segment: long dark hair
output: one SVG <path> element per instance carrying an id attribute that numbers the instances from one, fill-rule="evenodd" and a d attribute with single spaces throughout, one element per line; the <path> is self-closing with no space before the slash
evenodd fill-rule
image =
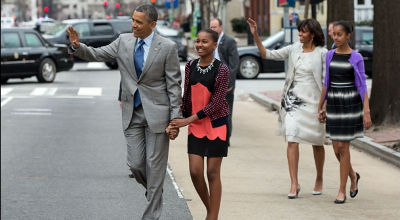
<path id="1" fill-rule="evenodd" d="M 302 31 L 305 32 L 309 31 L 310 33 L 314 35 L 313 40 L 314 45 L 317 46 L 324 46 L 325 44 L 325 40 L 323 32 L 319 22 L 314 19 L 305 19 L 299 23 L 297 27 L 298 31 Z"/>

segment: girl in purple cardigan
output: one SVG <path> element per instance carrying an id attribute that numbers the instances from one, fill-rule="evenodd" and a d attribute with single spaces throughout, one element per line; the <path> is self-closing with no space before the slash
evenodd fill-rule
<path id="1" fill-rule="evenodd" d="M 326 136 L 331 139 L 335 154 L 340 163 L 340 186 L 338 194 L 334 203 L 341 204 L 346 201 L 346 189 L 347 179 L 349 176 L 351 180 L 350 191 L 350 197 L 353 198 L 358 194 L 358 182 L 360 175 L 352 169 L 350 158 L 350 153 L 349 149 L 350 141 L 363 136 L 363 128 L 368 129 L 372 125 L 370 117 L 370 113 L 365 74 L 363 58 L 361 54 L 351 49 L 348 44 L 353 28 L 350 23 L 343 21 L 334 23 L 333 38 L 337 48 L 329 51 L 326 56 L 326 74 L 322 90 L 320 101 L 318 108 L 319 113 L 318 117 L 321 123 L 326 122 Z"/>

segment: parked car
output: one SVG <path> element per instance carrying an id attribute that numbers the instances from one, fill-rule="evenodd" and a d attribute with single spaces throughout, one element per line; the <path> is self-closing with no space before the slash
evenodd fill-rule
<path id="1" fill-rule="evenodd" d="M 257 78 L 260 72 L 266 72 L 270 73 L 279 72 L 284 72 L 284 60 L 279 60 L 261 59 L 261 56 L 256 46 L 249 46 L 247 47 L 239 47 L 238 51 L 240 59 L 239 67 L 238 78 L 246 79 L 250 79 Z M 355 48 L 364 58 L 366 75 L 372 78 L 372 65 L 373 43 L 373 27 L 366 27 L 356 26 L 355 31 L 356 43 Z M 280 48 L 286 45 L 284 39 L 284 34 L 283 30 L 282 30 L 262 41 L 264 47 L 271 50 Z M 325 38 L 327 37 L 326 28 L 323 28 Z"/>
<path id="2" fill-rule="evenodd" d="M 73 57 L 67 54 L 67 47 L 64 45 L 54 45 L 41 37 L 41 35 L 32 29 L 24 28 L 1 28 L 1 83 L 5 83 L 10 78 L 24 78 L 34 76 L 36 76 L 39 82 L 53 82 L 56 76 L 56 72 L 68 70 L 73 67 Z"/>
<path id="3" fill-rule="evenodd" d="M 157 23 L 156 29 L 155 31 L 162 36 L 170 39 L 176 43 L 178 48 L 178 54 L 179 58 L 183 61 L 187 61 L 188 51 L 187 40 L 185 39 L 184 34 L 182 30 L 177 30 L 164 25 L 165 24 L 158 24 L 159 20 Z"/>
<path id="4" fill-rule="evenodd" d="M 110 44 L 113 41 L 122 33 L 128 33 L 132 32 L 131 25 L 131 19 L 112 19 L 108 20 L 104 19 L 68 19 L 70 20 L 65 20 L 58 24 L 53 27 L 43 34 L 44 38 L 53 43 L 69 45 L 69 41 L 68 36 L 65 31 L 70 24 L 76 29 L 79 35 L 80 42 L 85 44 L 96 48 Z M 105 63 L 109 68 L 113 69 L 117 69 L 118 65 L 116 61 L 110 61 Z M 84 61 L 79 58 L 75 56 L 75 61 Z"/>
<path id="5" fill-rule="evenodd" d="M 250 79 L 257 78 L 260 72 L 284 72 L 284 61 L 278 61 L 267 59 L 262 59 L 257 46 L 249 46 L 245 47 L 238 47 L 238 53 L 240 58 L 238 76 L 236 77 L 243 79 Z M 271 36 L 262 42 L 265 48 L 272 50 L 281 48 L 284 44 L 284 31 L 282 30 Z"/>

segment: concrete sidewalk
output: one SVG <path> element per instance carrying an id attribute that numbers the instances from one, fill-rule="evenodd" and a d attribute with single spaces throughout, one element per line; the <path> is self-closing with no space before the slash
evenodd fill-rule
<path id="1" fill-rule="evenodd" d="M 392 165 L 377 159 L 356 149 L 352 148 L 351 153 L 353 168 L 362 175 L 359 184 L 359 193 L 355 199 L 348 198 L 345 204 L 337 205 L 333 203 L 339 187 L 339 164 L 335 157 L 331 146 L 325 146 L 326 152 L 326 160 L 324 170 L 324 188 L 322 196 L 312 196 L 311 192 L 314 186 L 315 170 L 312 147 L 308 145 L 300 145 L 299 178 L 301 189 L 298 199 L 290 200 L 287 197 L 290 185 L 286 155 L 286 144 L 283 138 L 275 135 L 275 129 L 277 125 L 277 115 L 264 107 L 251 101 L 235 101 L 233 120 L 235 124 L 228 157 L 223 160 L 222 171 L 222 178 L 223 190 L 220 214 L 220 220 L 243 220 L 286 219 L 396 219 L 400 219 L 400 169 Z M 187 129 L 184 128 L 177 140 L 171 142 L 170 148 L 169 163 L 174 173 L 175 179 L 183 193 L 194 219 L 204 219 L 206 211 L 192 184 L 189 173 L 187 151 Z"/>
<path id="2" fill-rule="evenodd" d="M 400 128 L 390 127 L 379 130 L 372 128 L 363 133 L 366 135 L 362 138 L 356 139 L 350 143 L 361 150 L 379 158 L 385 161 L 393 164 L 400 167 L 400 152 L 396 151 L 391 148 L 386 146 L 392 146 L 400 141 Z M 256 93 L 251 93 L 250 96 L 256 101 L 262 105 L 273 111 L 277 111 L 280 107 L 280 103 L 279 102 L 281 98 L 282 93 L 281 89 L 276 91 L 267 91 Z"/>

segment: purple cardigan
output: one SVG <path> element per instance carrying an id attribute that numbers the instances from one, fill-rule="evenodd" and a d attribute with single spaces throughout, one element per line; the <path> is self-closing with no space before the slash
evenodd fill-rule
<path id="1" fill-rule="evenodd" d="M 363 58 L 361 54 L 353 50 L 352 49 L 351 57 L 350 55 L 349 61 L 352 65 L 354 69 L 355 81 L 355 87 L 357 88 L 363 102 L 364 100 L 364 94 L 367 94 L 367 90 L 365 72 Z M 325 79 L 323 84 L 326 88 L 326 92 L 324 96 L 324 99 L 328 98 L 327 97 L 328 90 L 330 83 L 329 73 L 329 69 L 330 63 L 336 50 L 337 49 L 332 49 L 327 52 L 326 57 L 326 74 Z"/>

